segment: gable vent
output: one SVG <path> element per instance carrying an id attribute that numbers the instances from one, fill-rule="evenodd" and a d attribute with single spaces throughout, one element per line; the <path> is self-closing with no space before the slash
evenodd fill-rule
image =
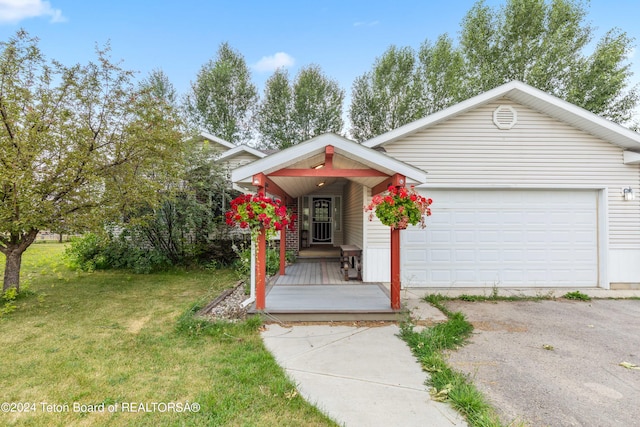
<path id="1" fill-rule="evenodd" d="M 493 121 L 496 126 L 500 129 L 511 129 L 517 122 L 517 111 L 510 106 L 506 105 L 501 105 L 496 108 L 493 114 Z"/>

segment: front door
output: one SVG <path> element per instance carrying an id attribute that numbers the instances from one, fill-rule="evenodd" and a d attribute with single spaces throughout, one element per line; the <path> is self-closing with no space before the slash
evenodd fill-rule
<path id="1" fill-rule="evenodd" d="M 312 200 L 312 222 L 311 220 L 312 237 L 311 242 L 315 244 L 332 243 L 332 199 L 329 197 L 314 197 Z"/>

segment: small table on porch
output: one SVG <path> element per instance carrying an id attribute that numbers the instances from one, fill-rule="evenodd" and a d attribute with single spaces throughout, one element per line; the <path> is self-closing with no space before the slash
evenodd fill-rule
<path id="1" fill-rule="evenodd" d="M 340 245 L 341 255 L 340 260 L 344 275 L 344 280 L 347 281 L 349 280 L 349 268 L 351 267 L 351 263 L 350 258 L 353 257 L 355 258 L 355 267 L 357 271 L 357 280 L 362 282 L 361 265 L 361 261 L 362 249 L 355 245 Z"/>

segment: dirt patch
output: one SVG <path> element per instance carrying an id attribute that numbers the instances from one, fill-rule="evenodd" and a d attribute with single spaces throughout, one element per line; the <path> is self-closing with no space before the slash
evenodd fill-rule
<path id="1" fill-rule="evenodd" d="M 136 319 L 129 323 L 127 330 L 130 333 L 137 334 L 151 318 L 151 315 Z"/>
<path id="2" fill-rule="evenodd" d="M 499 411 L 502 421 L 507 425 L 514 420 L 532 426 L 640 426 L 637 408 L 640 401 L 640 371 L 619 366 L 622 361 L 640 366 L 640 300 L 596 300 L 589 302 L 557 301 L 475 302 L 450 301 L 446 305 L 449 310 L 463 312 L 469 321 L 476 326 L 474 334 L 467 345 L 448 355 L 451 367 L 469 375 L 473 382 Z"/>

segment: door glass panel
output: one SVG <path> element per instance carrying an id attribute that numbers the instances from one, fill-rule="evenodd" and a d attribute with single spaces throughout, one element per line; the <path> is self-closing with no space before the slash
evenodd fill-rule
<path id="1" fill-rule="evenodd" d="M 317 243 L 332 243 L 332 207 L 331 198 L 313 198 L 312 215 L 312 242 Z"/>

